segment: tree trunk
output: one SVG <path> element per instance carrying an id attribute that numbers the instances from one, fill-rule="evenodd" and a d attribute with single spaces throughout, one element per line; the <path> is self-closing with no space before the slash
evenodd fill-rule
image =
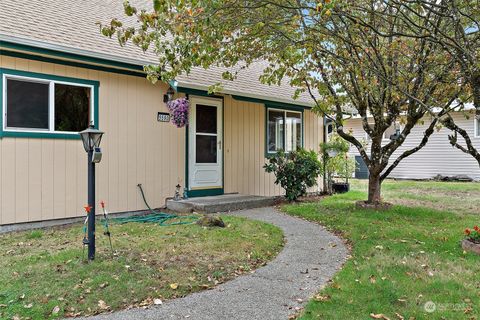
<path id="1" fill-rule="evenodd" d="M 378 173 L 374 173 L 370 172 L 368 190 L 368 198 L 367 203 L 372 204 L 380 203 L 381 201 L 381 183 L 380 174 Z"/>

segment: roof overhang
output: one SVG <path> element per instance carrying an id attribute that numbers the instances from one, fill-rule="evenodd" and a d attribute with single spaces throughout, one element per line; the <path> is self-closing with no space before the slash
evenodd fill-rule
<path id="1" fill-rule="evenodd" d="M 23 53 L 43 57 L 53 57 L 59 61 L 72 62 L 80 62 L 82 66 L 108 66 L 108 68 L 133 72 L 137 75 L 145 75 L 143 67 L 152 63 L 151 61 L 136 59 L 98 52 L 65 46 L 43 41 L 12 36 L 0 33 L 0 50 L 7 50 L 11 52 Z M 292 100 L 257 94 L 256 93 L 225 89 L 218 93 L 222 94 L 235 96 L 260 102 L 269 102 L 306 107 L 311 108 L 312 104 L 305 101 Z M 210 87 L 184 81 L 173 81 L 169 84 L 176 90 L 179 88 L 185 88 L 208 92 Z"/>
<path id="2" fill-rule="evenodd" d="M 70 57 L 70 55 L 90 59 L 95 59 L 102 61 L 115 62 L 127 65 L 139 67 L 143 68 L 144 65 L 152 64 L 152 61 L 130 58 L 82 49 L 65 46 L 43 41 L 12 36 L 0 33 L 0 42 L 2 43 L 2 47 L 6 47 L 13 50 L 32 49 L 38 49 L 34 51 L 42 54 L 42 50 L 46 53 L 57 53 L 57 56 L 63 53 Z"/>
<path id="3" fill-rule="evenodd" d="M 293 100 L 281 99 L 275 97 L 255 94 L 250 92 L 244 92 L 233 90 L 223 89 L 216 94 L 220 94 L 242 97 L 253 101 L 264 102 L 270 102 L 289 105 L 293 105 L 311 108 L 313 104 L 303 101 L 297 101 Z M 178 88 L 196 90 L 204 92 L 209 92 L 209 86 L 198 85 L 193 83 L 184 82 L 180 81 L 174 81 L 169 84 L 177 91 L 182 91 Z"/>

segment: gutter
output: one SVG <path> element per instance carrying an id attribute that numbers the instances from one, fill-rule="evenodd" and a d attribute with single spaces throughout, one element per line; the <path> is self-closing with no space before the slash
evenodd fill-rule
<path id="1" fill-rule="evenodd" d="M 302 106 L 306 107 L 311 108 L 312 104 L 307 102 L 275 98 L 271 96 L 259 95 L 257 94 L 241 92 L 233 90 L 222 90 L 217 94 L 222 94 L 236 96 L 240 96 L 245 98 L 249 98 L 255 100 L 260 100 L 292 105 Z M 203 91 L 208 93 L 209 88 L 208 86 L 200 85 L 195 85 L 197 84 L 176 81 L 174 87 L 171 82 L 171 85 L 177 92 L 178 88 L 184 88 Z"/>
<path id="2" fill-rule="evenodd" d="M 142 67 L 152 63 L 151 61 L 130 58 L 124 57 L 103 53 L 96 52 L 88 50 L 70 47 L 37 40 L 29 39 L 3 34 L 0 33 L 0 42 L 3 42 L 41 49 L 74 55 L 109 61 L 138 66 Z"/>

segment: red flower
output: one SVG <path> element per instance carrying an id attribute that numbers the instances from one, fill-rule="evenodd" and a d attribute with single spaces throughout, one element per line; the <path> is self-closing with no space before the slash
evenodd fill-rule
<path id="1" fill-rule="evenodd" d="M 85 211 L 88 213 L 90 213 L 92 208 L 90 205 L 88 205 L 84 207 Z"/>
<path id="2" fill-rule="evenodd" d="M 476 232 L 480 232 L 480 227 L 476 226 L 474 226 L 474 229 Z"/>
<path id="3" fill-rule="evenodd" d="M 100 202 L 102 208 L 105 208 L 105 204 L 103 200 Z"/>

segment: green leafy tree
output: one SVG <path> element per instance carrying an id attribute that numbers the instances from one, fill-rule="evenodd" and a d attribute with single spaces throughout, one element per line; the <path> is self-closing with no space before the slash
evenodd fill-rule
<path id="1" fill-rule="evenodd" d="M 441 0 L 437 1 L 417 0 L 406 1 L 398 0 L 387 1 L 386 5 L 390 7 L 391 13 L 385 17 L 391 19 L 398 19 L 406 27 L 400 32 L 384 32 L 380 34 L 388 39 L 397 36 L 425 39 L 435 45 L 440 45 L 449 59 L 455 62 L 455 70 L 457 77 L 457 83 L 463 84 L 464 90 L 459 96 L 451 96 L 456 99 L 458 104 L 456 111 L 465 111 L 466 103 L 473 103 L 475 110 L 475 117 L 480 120 L 480 2 L 476 0 Z M 456 124 L 453 117 L 447 111 L 443 118 L 432 112 L 433 116 L 441 118 L 441 124 L 454 132 L 449 137 L 451 145 L 474 157 L 480 165 L 480 152 L 474 145 L 472 140 L 467 131 Z M 361 23 L 362 27 L 376 28 L 365 23 Z M 376 11 L 364 6 L 363 10 L 370 12 Z M 470 112 L 464 112 L 465 118 L 470 118 Z M 460 136 L 464 144 L 457 141 Z M 425 108 L 432 107 L 425 104 Z"/>
<path id="2" fill-rule="evenodd" d="M 381 183 L 402 160 L 421 149 L 427 142 L 438 122 L 436 117 L 427 123 L 427 129 L 420 144 L 402 153 L 390 162 L 391 156 L 402 144 L 415 126 L 425 120 L 425 104 L 448 111 L 460 90 L 451 78 L 455 64 L 440 45 L 426 39 L 403 36 L 402 31 L 407 27 L 402 19 L 395 19 L 389 1 L 367 0 L 306 1 L 300 0 L 200 0 L 192 1 L 154 0 L 152 8 L 135 8 L 125 1 L 125 14 L 136 17 L 138 24 L 125 24 L 119 19 L 113 19 L 109 24 L 101 26 L 101 32 L 107 36 L 116 35 L 123 46 L 128 40 L 145 50 L 150 50 L 157 54 L 159 63 L 145 67 L 150 80 L 170 81 L 182 73 L 188 73 L 195 67 L 207 68 L 218 64 L 228 68 L 223 75 L 225 79 L 235 79 L 238 71 L 259 60 L 267 61 L 260 80 L 272 85 L 285 81 L 297 89 L 294 97 L 305 91 L 310 94 L 315 111 L 332 119 L 340 136 L 357 148 L 370 171 L 368 198 L 369 203 L 381 202 Z M 371 140 L 369 149 L 344 128 L 345 117 L 353 110 L 361 116 L 364 130 Z M 397 139 L 383 145 L 384 132 L 398 121 L 403 121 L 403 129 Z M 418 23 L 426 23 L 417 18 Z"/>
<path id="3" fill-rule="evenodd" d="M 316 185 L 317 183 L 317 179 L 321 173 L 321 164 L 318 158 L 318 154 L 312 150 L 308 151 L 304 149 L 300 148 L 295 151 L 288 153 L 281 151 L 270 157 L 264 167 L 265 171 L 269 173 L 274 173 L 276 178 L 275 183 L 280 185 L 285 191 L 285 197 L 290 201 L 296 201 L 298 197 L 306 195 L 307 189 Z"/>

